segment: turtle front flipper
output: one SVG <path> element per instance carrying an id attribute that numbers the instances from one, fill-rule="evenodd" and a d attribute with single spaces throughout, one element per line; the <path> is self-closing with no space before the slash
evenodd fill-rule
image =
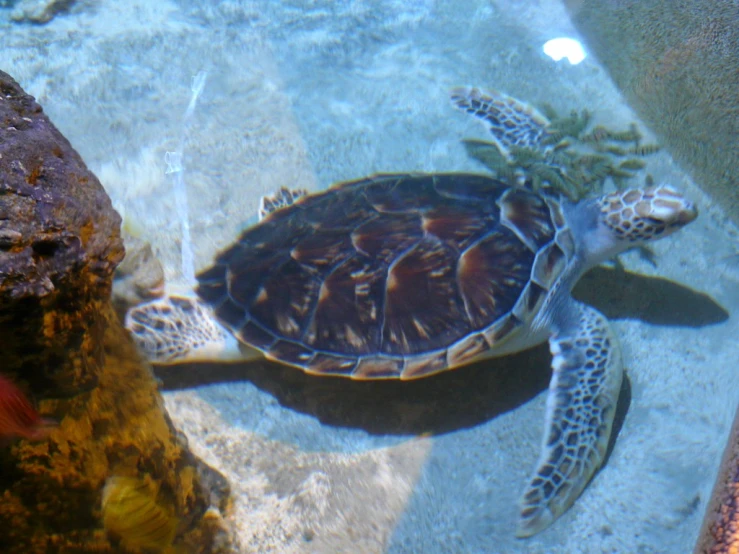
<path id="1" fill-rule="evenodd" d="M 542 141 L 548 134 L 547 128 L 550 124 L 548 119 L 531 106 L 519 101 L 512 97 L 497 91 L 484 91 L 478 88 L 468 87 L 458 87 L 451 90 L 450 95 L 452 103 L 455 107 L 480 119 L 485 125 L 493 136 L 496 144 L 504 155 L 510 159 L 510 152 L 512 148 L 528 148 L 536 150 L 542 149 Z"/>
<path id="2" fill-rule="evenodd" d="M 260 222 L 270 214 L 278 210 L 289 206 L 296 202 L 298 199 L 308 195 L 307 189 L 290 189 L 286 187 L 281 187 L 278 191 L 270 195 L 261 196 L 258 212 L 258 220 Z"/>
<path id="3" fill-rule="evenodd" d="M 591 307 L 569 300 L 570 304 L 558 314 L 550 344 L 553 372 L 547 400 L 544 443 L 536 469 L 522 497 L 517 536 L 522 537 L 530 536 L 546 528 L 572 505 L 603 462 L 610 436 L 623 374 L 623 366 L 619 344 L 605 317 Z"/>

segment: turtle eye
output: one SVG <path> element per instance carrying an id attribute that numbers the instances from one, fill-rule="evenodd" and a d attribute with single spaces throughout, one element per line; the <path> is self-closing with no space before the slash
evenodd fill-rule
<path id="1" fill-rule="evenodd" d="M 642 219 L 646 222 L 647 226 L 656 227 L 662 227 L 666 225 L 666 223 L 664 220 L 652 217 L 646 217 Z"/>
<path id="2" fill-rule="evenodd" d="M 653 237 L 661 235 L 666 230 L 667 226 L 664 220 L 649 216 L 644 217 L 639 217 L 636 222 L 634 236 L 631 240 L 646 240 Z"/>
<path id="3" fill-rule="evenodd" d="M 651 236 L 658 236 L 665 232 L 668 226 L 664 221 L 654 218 L 649 217 L 645 218 L 647 222 L 646 228 L 649 230 Z"/>

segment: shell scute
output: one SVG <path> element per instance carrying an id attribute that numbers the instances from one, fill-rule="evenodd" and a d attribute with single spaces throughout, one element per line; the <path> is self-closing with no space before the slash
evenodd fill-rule
<path id="1" fill-rule="evenodd" d="M 247 314 L 243 307 L 236 303 L 227 295 L 222 297 L 218 304 L 213 306 L 216 315 L 229 329 L 238 329 L 242 327 L 249 316 Z"/>
<path id="2" fill-rule="evenodd" d="M 262 273 L 263 280 L 254 292 L 251 281 L 247 291 L 241 282 L 247 280 L 244 276 L 232 277 L 231 284 L 232 295 L 235 301 L 242 306 L 250 306 L 251 316 L 269 329 L 274 330 L 277 335 L 292 339 L 300 339 L 310 316 L 322 282 L 321 275 L 309 265 L 301 264 L 286 255 L 271 271 Z"/>
<path id="3" fill-rule="evenodd" d="M 461 179 L 459 174 L 449 173 L 451 174 L 438 174 L 433 177 L 434 186 L 440 195 L 445 198 L 462 200 L 468 202 L 479 203 L 480 206 L 485 206 L 494 205 L 495 201 L 510 188 L 506 184 L 483 175 L 465 175 Z"/>
<path id="4" fill-rule="evenodd" d="M 518 318 L 513 315 L 508 315 L 495 322 L 482 332 L 488 344 L 493 348 L 498 347 L 514 335 L 517 330 L 521 328 L 523 324 Z"/>
<path id="5" fill-rule="evenodd" d="M 499 202 L 502 222 L 510 228 L 528 245 L 532 252 L 536 252 L 553 239 L 555 231 L 553 226 L 551 213 L 548 205 L 541 197 L 533 194 L 528 190 L 516 188 L 511 188 L 503 194 Z"/>
<path id="6" fill-rule="evenodd" d="M 318 352 L 304 367 L 307 372 L 319 375 L 351 375 L 358 362 L 357 358 Z"/>
<path id="7" fill-rule="evenodd" d="M 451 246 L 458 252 L 462 252 L 486 233 L 498 222 L 494 213 L 480 214 L 480 211 L 463 203 L 451 201 L 450 202 L 431 208 L 423 214 L 422 223 L 423 231 L 437 237 Z"/>
<path id="8" fill-rule="evenodd" d="M 216 264 L 204 271 L 198 275 L 198 284 L 196 288 L 196 292 L 201 299 L 212 306 L 216 306 L 227 298 L 229 294 L 228 287 L 228 281 L 226 277 L 228 270 L 227 266 L 217 262 Z"/>
<path id="9" fill-rule="evenodd" d="M 380 346 L 382 307 L 385 284 L 385 272 L 355 254 L 328 274 L 322 282 L 314 310 L 303 339 L 306 344 L 318 350 L 364 355 L 377 352 Z"/>
<path id="10" fill-rule="evenodd" d="M 350 233 L 357 225 L 376 217 L 377 213 L 367 201 L 364 195 L 353 187 L 342 189 L 330 189 L 322 193 L 301 198 L 300 210 L 290 206 L 279 211 L 289 215 L 285 227 L 292 226 L 296 232 L 301 233 L 298 240 L 313 233 L 322 233 L 332 231 Z M 295 218 L 294 222 L 289 218 L 290 214 Z M 249 234 L 251 230 L 247 230 L 244 234 Z"/>
<path id="11" fill-rule="evenodd" d="M 561 204 L 553 198 L 550 197 L 546 197 L 545 200 L 549 208 L 552 218 L 552 222 L 557 230 L 564 228 L 566 224 L 564 213 Z"/>
<path id="12" fill-rule="evenodd" d="M 552 243 L 537 253 L 536 259 L 532 271 L 532 280 L 548 290 L 551 287 L 556 279 L 561 273 L 567 262 L 566 256 L 562 249 L 555 243 Z"/>
<path id="13" fill-rule="evenodd" d="M 274 335 L 253 321 L 248 321 L 237 329 L 234 330 L 237 337 L 243 342 L 267 353 L 277 340 Z"/>
<path id="14" fill-rule="evenodd" d="M 333 266 L 342 262 L 352 255 L 352 243 L 351 238 L 346 232 L 334 230 L 327 230 L 324 232 L 305 236 L 290 250 L 290 256 L 300 264 L 321 268 Z"/>
<path id="15" fill-rule="evenodd" d="M 544 299 L 547 291 L 535 282 L 529 282 L 519 300 L 513 310 L 513 314 L 520 320 L 528 322 L 533 314 L 537 313 L 541 303 Z"/>
<path id="16" fill-rule="evenodd" d="M 443 350 L 406 357 L 405 365 L 400 378 L 404 380 L 410 380 L 425 377 L 443 371 L 448 368 L 447 361 L 447 350 Z"/>
<path id="17" fill-rule="evenodd" d="M 286 340 L 279 340 L 273 344 L 265 354 L 266 358 L 296 366 L 304 366 L 309 363 L 315 355 L 315 350 L 295 342 Z"/>
<path id="18" fill-rule="evenodd" d="M 404 214 L 414 212 L 421 212 L 435 205 L 437 195 L 433 187 L 433 175 L 406 175 L 397 177 L 396 181 L 384 182 L 374 182 L 367 185 L 363 190 L 362 195 L 370 206 L 379 213 L 396 214 Z"/>
<path id="19" fill-rule="evenodd" d="M 457 271 L 457 278 L 468 316 L 472 323 L 473 328 L 479 329 L 502 316 L 513 308 L 529 278 L 534 255 L 513 233 L 504 227 L 500 227 L 486 236 L 461 254 Z"/>
<path id="20" fill-rule="evenodd" d="M 390 354 L 408 354 L 422 352 L 450 344 L 459 336 L 469 331 L 469 324 L 466 319 L 463 306 L 459 298 L 455 269 L 457 255 L 436 238 L 431 236 L 422 240 L 411 250 L 401 255 L 390 267 L 385 285 L 384 322 L 381 351 Z"/>
<path id="21" fill-rule="evenodd" d="M 262 291 L 265 282 L 290 259 L 289 249 L 279 248 L 260 247 L 250 248 L 237 245 L 232 253 L 216 263 L 227 268 L 223 277 L 226 281 L 228 295 L 241 306 L 247 307 L 251 305 Z M 201 287 L 205 283 L 198 277 Z M 198 294 L 202 293 L 198 289 Z"/>
<path id="22" fill-rule="evenodd" d="M 353 378 L 362 380 L 396 378 L 400 376 L 403 369 L 403 362 L 402 358 L 369 357 L 360 360 L 352 373 Z"/>
<path id="23" fill-rule="evenodd" d="M 567 258 L 571 258 L 575 252 L 575 242 L 574 238 L 570 229 L 564 229 L 557 233 L 556 239 L 556 243 L 561 249 L 565 254 Z"/>
<path id="24" fill-rule="evenodd" d="M 227 250 L 220 255 L 217 261 L 227 264 L 235 263 L 242 256 L 254 253 L 259 249 L 268 245 L 273 249 L 291 248 L 304 236 L 311 231 L 311 224 L 303 218 L 299 207 L 294 205 L 287 209 L 281 209 L 271 214 L 260 223 L 250 228 L 240 236 L 238 243 L 243 248 L 234 250 Z"/>
<path id="25" fill-rule="evenodd" d="M 449 367 L 455 367 L 472 361 L 478 358 L 488 350 L 489 346 L 483 334 L 477 333 L 465 337 L 458 341 L 449 348 L 447 352 L 447 363 Z"/>
<path id="26" fill-rule="evenodd" d="M 381 214 L 377 217 L 358 226 L 351 234 L 352 247 L 365 257 L 376 260 L 384 264 L 388 264 L 401 252 L 405 251 L 423 237 L 420 215 L 414 213 L 404 214 L 395 215 Z"/>

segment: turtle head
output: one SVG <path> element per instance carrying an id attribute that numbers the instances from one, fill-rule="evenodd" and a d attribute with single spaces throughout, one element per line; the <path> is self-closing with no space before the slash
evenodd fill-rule
<path id="1" fill-rule="evenodd" d="M 656 185 L 640 189 L 617 191 L 607 194 L 596 200 L 593 212 L 597 212 L 595 226 L 598 230 L 588 234 L 586 248 L 589 263 L 596 264 L 621 252 L 649 241 L 665 237 L 696 219 L 698 213 L 695 205 L 669 185 Z"/>
<path id="2" fill-rule="evenodd" d="M 630 243 L 640 243 L 664 237 L 679 229 L 696 219 L 698 213 L 694 204 L 669 185 L 657 185 L 642 189 L 634 189 L 613 192 L 602 197 L 599 203 L 602 222 L 618 240 Z"/>

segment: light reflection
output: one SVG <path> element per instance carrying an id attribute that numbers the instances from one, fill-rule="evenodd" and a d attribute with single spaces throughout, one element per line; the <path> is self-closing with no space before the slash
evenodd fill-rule
<path id="1" fill-rule="evenodd" d="M 559 61 L 564 58 L 567 58 L 571 65 L 576 65 L 583 61 L 586 56 L 583 46 L 579 41 L 571 38 L 563 37 L 559 37 L 548 41 L 544 44 L 543 49 L 544 53 L 555 61 Z"/>

